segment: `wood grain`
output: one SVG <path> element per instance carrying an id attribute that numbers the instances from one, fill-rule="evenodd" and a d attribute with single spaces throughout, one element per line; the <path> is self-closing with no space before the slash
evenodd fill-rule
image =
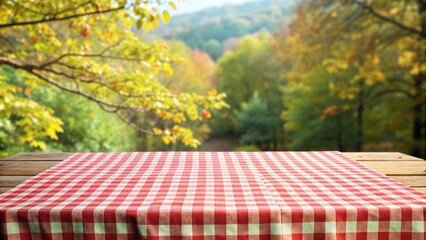
<path id="1" fill-rule="evenodd" d="M 33 176 L 59 163 L 59 161 L 17 161 L 1 160 L 0 163 L 0 175 L 10 175 Z"/>
<path id="2" fill-rule="evenodd" d="M 426 187 L 420 187 L 422 188 L 418 187 L 414 187 L 414 189 L 418 191 L 426 194 Z"/>
<path id="3" fill-rule="evenodd" d="M 2 160 L 25 161 L 61 161 L 67 158 L 73 154 L 74 153 L 65 153 L 59 152 L 61 153 L 22 153 L 5 158 Z"/>
<path id="4" fill-rule="evenodd" d="M 13 188 L 14 187 L 0 187 L 0 194 L 5 192 Z"/>
<path id="5" fill-rule="evenodd" d="M 413 187 L 426 187 L 426 176 L 389 176 L 396 180 L 406 185 Z"/>
<path id="6" fill-rule="evenodd" d="M 406 154 L 395 152 L 343 152 L 343 154 L 355 160 L 360 161 L 424 161 L 423 159 L 417 158 Z"/>
<path id="7" fill-rule="evenodd" d="M 33 176 L 0 176 L 0 187 L 13 187 L 18 185 Z"/>
<path id="8" fill-rule="evenodd" d="M 383 161 L 385 162 L 377 161 L 362 161 L 361 163 L 377 171 L 390 176 L 408 176 L 412 175 L 419 176 L 426 176 L 426 161 Z"/>

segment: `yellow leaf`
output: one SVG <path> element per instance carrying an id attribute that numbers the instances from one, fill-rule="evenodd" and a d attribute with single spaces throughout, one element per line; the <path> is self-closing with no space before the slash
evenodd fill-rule
<path id="1" fill-rule="evenodd" d="M 152 28 L 152 30 L 156 31 L 155 30 L 157 29 L 158 25 L 158 19 L 154 19 L 151 24 Z"/>
<path id="2" fill-rule="evenodd" d="M 129 28 L 130 27 L 132 26 L 132 21 L 128 18 L 124 18 L 123 20 L 123 24 L 124 26 Z"/>
<path id="3" fill-rule="evenodd" d="M 38 141 L 32 141 L 30 144 L 30 146 L 35 148 L 39 148 L 43 150 L 46 149 L 46 144 L 44 142 Z"/>
<path id="4" fill-rule="evenodd" d="M 415 57 L 415 53 L 414 53 L 410 51 L 405 51 L 399 56 L 398 63 L 403 67 L 407 67 L 411 65 Z"/>
<path id="5" fill-rule="evenodd" d="M 154 128 L 153 131 L 155 135 L 161 135 L 163 132 L 163 130 L 158 128 Z"/>
<path id="6" fill-rule="evenodd" d="M 218 93 L 217 89 L 213 89 L 208 91 L 208 96 L 216 96 Z"/>
<path id="7" fill-rule="evenodd" d="M 53 44 L 58 47 L 61 47 L 62 46 L 62 42 L 56 39 L 53 41 Z"/>
<path id="8" fill-rule="evenodd" d="M 186 121 L 186 118 L 183 113 L 177 113 L 177 114 L 173 116 L 173 122 L 178 123 L 180 123 Z"/>
<path id="9" fill-rule="evenodd" d="M 144 32 L 148 32 L 151 28 L 151 24 L 147 22 L 146 21 L 143 25 L 143 30 Z"/>
<path id="10" fill-rule="evenodd" d="M 66 41 L 66 45 L 68 46 L 72 46 L 74 43 L 75 42 L 71 39 L 67 39 Z"/>
<path id="11" fill-rule="evenodd" d="M 168 2 L 168 3 L 174 10 L 178 10 L 177 9 L 176 5 L 172 2 Z"/>
<path id="12" fill-rule="evenodd" d="M 49 127 L 49 128 L 45 130 L 45 131 L 46 137 L 47 135 L 50 139 L 54 140 L 58 140 L 58 137 L 57 137 L 55 128 L 51 127 Z"/>
<path id="13" fill-rule="evenodd" d="M 164 10 L 162 14 L 162 18 L 163 22 L 167 24 L 168 23 L 169 23 L 171 17 L 170 16 L 169 12 L 165 10 Z"/>
<path id="14" fill-rule="evenodd" d="M 420 72 L 421 71 L 419 65 L 416 64 L 410 71 L 410 74 L 413 75 L 418 75 Z"/>
<path id="15" fill-rule="evenodd" d="M 168 135 L 163 135 L 162 138 L 163 143 L 165 143 L 167 145 L 171 143 L 171 137 Z"/>
<path id="16" fill-rule="evenodd" d="M 392 8 L 390 12 L 391 15 L 394 15 L 398 14 L 399 10 L 399 8 Z"/>
<path id="17" fill-rule="evenodd" d="M 163 70 L 166 75 L 171 76 L 172 76 L 174 71 L 173 70 L 170 65 L 171 64 L 164 64 L 163 66 Z"/>

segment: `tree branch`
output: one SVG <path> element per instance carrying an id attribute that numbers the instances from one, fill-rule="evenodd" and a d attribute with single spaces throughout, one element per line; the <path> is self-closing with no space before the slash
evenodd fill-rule
<path id="1" fill-rule="evenodd" d="M 116 113 L 116 114 L 119 118 L 121 121 L 137 130 L 138 131 L 143 133 L 152 135 L 154 134 L 153 132 L 139 127 L 135 124 L 128 120 L 119 112 Z"/>
<path id="2" fill-rule="evenodd" d="M 38 71 L 45 71 L 50 72 L 55 74 L 52 70 L 40 68 L 40 66 L 28 64 L 24 64 L 17 61 L 0 56 L 0 65 L 3 64 L 8 65 L 17 69 L 20 69 L 37 77 L 42 80 L 59 88 L 62 90 L 82 96 L 89 100 L 96 102 L 101 105 L 105 107 L 110 108 L 109 112 L 116 112 L 120 109 L 125 109 L 135 111 L 144 112 L 146 109 L 139 107 L 123 106 L 119 104 L 114 104 L 95 97 L 83 92 L 78 89 L 74 89 L 66 86 L 48 77 L 37 72 Z M 62 75 L 66 78 L 68 76 Z M 61 74 L 56 73 L 57 75 Z"/>
<path id="3" fill-rule="evenodd" d="M 375 100 L 383 96 L 391 94 L 402 94 L 409 98 L 413 99 L 413 94 L 408 91 L 401 89 L 388 89 L 377 93 L 368 98 L 364 100 L 362 104 L 366 104 L 370 103 Z"/>
<path id="4" fill-rule="evenodd" d="M 44 68 L 44 67 L 57 63 L 59 63 L 59 61 L 66 57 L 97 57 L 110 58 L 113 56 L 105 56 L 104 54 L 113 48 L 117 46 L 123 42 L 125 38 L 121 38 L 121 39 L 109 46 L 102 50 L 100 53 L 96 54 L 83 54 L 69 53 L 63 54 L 51 61 L 41 64 L 40 67 Z"/>
<path id="5" fill-rule="evenodd" d="M 376 11 L 373 7 L 362 1 L 358 0 L 349 0 L 351 1 L 370 13 L 374 16 L 397 27 L 405 31 L 409 32 L 413 34 L 419 35 L 423 38 L 426 38 L 426 32 L 422 32 L 422 31 L 404 24 L 380 13 Z"/>
<path id="6" fill-rule="evenodd" d="M 102 14 L 121 10 L 125 9 L 125 5 L 114 8 L 103 10 L 78 14 L 71 15 L 62 17 L 51 17 L 53 18 L 43 17 L 42 19 L 29 21 L 18 22 L 14 22 L 2 24 L 0 24 L 0 29 L 3 28 L 11 27 L 16 26 L 22 26 L 36 24 L 42 23 L 59 21 L 72 19 L 77 18 L 84 16 L 94 15 L 98 14 Z"/>

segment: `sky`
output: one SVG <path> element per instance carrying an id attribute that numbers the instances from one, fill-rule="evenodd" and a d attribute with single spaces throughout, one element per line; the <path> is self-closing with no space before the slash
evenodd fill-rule
<path id="1" fill-rule="evenodd" d="M 177 7 L 177 11 L 174 11 L 173 15 L 177 15 L 179 14 L 197 11 L 206 8 L 217 6 L 221 6 L 227 4 L 237 4 L 246 2 L 250 1 L 254 1 L 252 0 L 186 0 L 183 2 L 175 2 Z"/>

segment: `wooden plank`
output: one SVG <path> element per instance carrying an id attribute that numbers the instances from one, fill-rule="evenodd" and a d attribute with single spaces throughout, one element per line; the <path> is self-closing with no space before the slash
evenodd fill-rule
<path id="1" fill-rule="evenodd" d="M 16 186 L 23 182 L 31 177 L 32 176 L 0 176 L 0 187 L 11 187 Z"/>
<path id="2" fill-rule="evenodd" d="M 59 163 L 59 161 L 7 161 L 4 160 L 0 161 L 0 175 L 16 175 L 33 176 Z"/>
<path id="3" fill-rule="evenodd" d="M 355 160 L 360 161 L 425 161 L 422 159 L 418 158 L 405 154 L 397 152 L 343 152 L 343 154 Z"/>
<path id="4" fill-rule="evenodd" d="M 426 187 L 414 187 L 414 189 L 418 191 L 426 194 Z"/>
<path id="5" fill-rule="evenodd" d="M 426 176 L 389 176 L 396 180 L 408 186 L 415 187 L 426 187 Z"/>
<path id="6" fill-rule="evenodd" d="M 426 161 L 388 161 L 384 162 L 380 161 L 362 161 L 361 163 L 379 172 L 390 176 L 394 175 L 405 176 L 426 176 Z"/>
<path id="7" fill-rule="evenodd" d="M 0 187 L 0 194 L 5 192 L 13 188 L 14 187 Z"/>
<path id="8" fill-rule="evenodd" d="M 61 161 L 67 158 L 73 154 L 74 153 L 21 153 L 16 155 L 14 155 L 3 159 L 1 160 L 26 161 Z"/>

